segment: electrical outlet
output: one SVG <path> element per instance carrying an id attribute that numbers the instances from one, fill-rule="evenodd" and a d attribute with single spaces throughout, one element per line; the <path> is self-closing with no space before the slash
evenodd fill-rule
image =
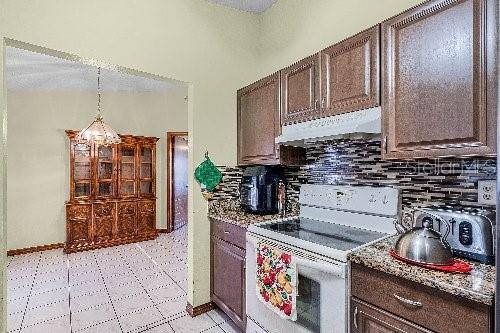
<path id="1" fill-rule="evenodd" d="M 494 180 L 486 180 L 482 181 L 478 181 L 478 202 L 479 204 L 488 205 L 496 205 L 496 181 Z"/>

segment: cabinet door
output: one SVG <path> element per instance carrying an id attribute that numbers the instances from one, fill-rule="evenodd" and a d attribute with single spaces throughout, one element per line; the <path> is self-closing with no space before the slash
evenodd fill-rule
<path id="1" fill-rule="evenodd" d="M 350 322 L 351 332 L 358 333 L 409 333 L 420 333 L 425 332 L 430 333 L 430 331 L 401 318 L 393 315 L 378 308 L 351 297 L 351 320 Z"/>
<path id="2" fill-rule="evenodd" d="M 138 233 L 149 233 L 156 232 L 156 220 L 155 201 L 138 201 Z"/>
<path id="3" fill-rule="evenodd" d="M 380 28 L 378 25 L 326 49 L 321 52 L 321 106 L 326 116 L 334 115 L 374 107 L 380 105 L 380 73 L 379 56 L 380 48 L 379 43 Z"/>
<path id="4" fill-rule="evenodd" d="M 91 198 L 93 194 L 93 187 L 92 180 L 93 176 L 92 169 L 92 148 L 83 144 L 79 144 L 72 140 L 71 143 L 71 188 L 71 200 L 82 200 Z"/>
<path id="5" fill-rule="evenodd" d="M 89 204 L 76 204 L 74 205 L 66 205 L 67 223 L 67 242 L 66 246 L 70 247 L 74 245 L 84 245 L 92 243 L 92 206 Z"/>
<path id="6" fill-rule="evenodd" d="M 317 54 L 300 61 L 289 67 L 281 71 L 281 102 L 282 124 L 290 124 L 320 117 L 321 113 L 319 97 L 320 93 L 319 84 L 319 73 L 320 69 L 319 62 L 319 55 Z"/>
<path id="7" fill-rule="evenodd" d="M 276 73 L 238 91 L 237 95 L 238 109 L 238 164 L 242 165 L 249 164 L 277 164 L 279 163 L 277 146 L 274 139 L 280 134 L 279 91 L 279 73 Z"/>
<path id="8" fill-rule="evenodd" d="M 105 242 L 113 238 L 113 229 L 115 218 L 116 208 L 116 203 L 113 202 L 109 203 L 99 203 L 93 204 L 93 215 L 94 217 L 93 222 L 94 238 L 94 242 Z"/>
<path id="9" fill-rule="evenodd" d="M 496 0 L 435 0 L 427 2 L 382 23 L 383 52 L 382 57 L 383 66 L 382 79 L 384 125 L 383 130 L 384 138 L 383 157 L 388 158 L 406 158 L 469 155 L 473 154 L 492 155 L 496 150 L 496 92 L 497 88 L 496 65 L 496 41 L 497 37 Z"/>
<path id="10" fill-rule="evenodd" d="M 118 184 L 119 188 L 119 195 L 122 197 L 137 197 L 137 166 L 138 162 L 137 153 L 137 144 L 123 144 L 123 143 L 119 145 L 119 157 L 118 161 L 119 165 L 119 180 Z"/>
<path id="11" fill-rule="evenodd" d="M 136 235 L 137 231 L 137 202 L 118 202 L 117 207 L 117 238 L 130 237 Z"/>
<path id="12" fill-rule="evenodd" d="M 212 237 L 212 261 L 213 265 L 212 270 L 212 300 L 243 330 L 245 330 L 246 317 L 245 300 L 245 254 L 243 250 L 216 237 Z"/>
<path id="13" fill-rule="evenodd" d="M 139 158 L 140 162 L 139 171 L 139 191 L 140 197 L 155 197 L 155 162 L 154 164 L 155 156 L 155 150 L 153 145 L 142 144 L 140 147 L 140 153 Z"/>
<path id="14" fill-rule="evenodd" d="M 116 172 L 116 150 L 115 146 L 95 146 L 96 169 L 95 171 L 96 179 L 95 183 L 96 195 L 94 195 L 98 198 L 109 198 L 115 196 Z"/>

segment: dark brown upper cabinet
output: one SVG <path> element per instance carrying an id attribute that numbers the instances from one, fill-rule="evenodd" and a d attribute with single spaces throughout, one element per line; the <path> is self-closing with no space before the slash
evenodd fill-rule
<path id="1" fill-rule="evenodd" d="M 281 71 L 281 100 L 282 124 L 288 124 L 300 122 L 321 117 L 320 96 L 320 86 L 319 82 L 320 72 L 320 59 L 318 54 L 314 55 L 304 59 Z"/>
<path id="2" fill-rule="evenodd" d="M 238 165 L 253 165 L 258 164 L 262 165 L 295 164 L 300 164 L 304 162 L 305 158 L 304 150 L 300 148 L 290 147 L 281 147 L 275 143 L 275 138 L 281 133 L 280 110 L 280 74 L 276 73 L 239 90 L 237 94 L 238 124 L 238 145 Z"/>
<path id="3" fill-rule="evenodd" d="M 324 117 L 374 107 L 380 105 L 380 26 L 377 25 L 328 48 L 320 52 L 321 60 L 321 105 Z"/>
<path id="4" fill-rule="evenodd" d="M 497 56 L 496 51 L 497 29 L 496 0 L 437 0 L 426 2 L 382 23 L 382 78 L 383 134 L 384 142 L 382 151 L 384 158 L 409 158 L 478 155 L 493 155 L 496 151 Z"/>

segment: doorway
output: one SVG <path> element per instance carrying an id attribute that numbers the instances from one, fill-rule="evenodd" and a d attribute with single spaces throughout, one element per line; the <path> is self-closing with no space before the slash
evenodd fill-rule
<path id="1" fill-rule="evenodd" d="M 167 132 L 167 232 L 171 232 L 179 229 L 185 226 L 188 220 L 188 213 L 187 209 L 188 205 L 188 132 Z"/>

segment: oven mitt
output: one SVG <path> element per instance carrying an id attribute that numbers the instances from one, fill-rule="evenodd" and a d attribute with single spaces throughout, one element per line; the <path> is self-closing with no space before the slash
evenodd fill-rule
<path id="1" fill-rule="evenodd" d="M 195 179 L 204 187 L 205 187 L 208 192 L 213 192 L 222 179 L 222 174 L 209 158 L 210 157 L 206 157 L 205 161 L 202 162 L 195 170 Z"/>

